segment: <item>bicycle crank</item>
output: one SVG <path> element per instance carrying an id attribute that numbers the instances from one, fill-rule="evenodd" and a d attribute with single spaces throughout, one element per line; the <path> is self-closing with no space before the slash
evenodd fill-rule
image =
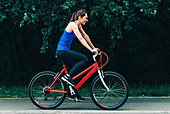
<path id="1" fill-rule="evenodd" d="M 76 90 L 73 89 L 72 86 L 69 86 L 69 91 L 68 91 L 68 94 L 70 97 L 73 97 L 75 99 L 75 102 L 81 102 L 77 99 L 77 93 L 76 93 Z M 70 95 L 69 95 L 70 94 Z"/>

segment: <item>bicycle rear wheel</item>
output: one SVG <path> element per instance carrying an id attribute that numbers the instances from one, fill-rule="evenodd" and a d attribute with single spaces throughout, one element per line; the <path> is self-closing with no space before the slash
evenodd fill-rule
<path id="1" fill-rule="evenodd" d="M 98 75 L 93 81 L 91 85 L 91 97 L 94 103 L 99 107 L 103 109 L 116 109 L 122 106 L 126 101 L 128 97 L 128 85 L 125 79 L 119 74 L 118 73 L 109 71 L 110 72 L 104 72 L 104 78 L 103 78 L 106 84 L 110 90 L 111 91 L 107 91 L 107 90 L 102 83 Z"/>
<path id="2" fill-rule="evenodd" d="M 41 72 L 34 76 L 30 82 L 29 87 L 29 96 L 31 100 L 33 103 L 34 104 L 38 107 L 44 109 L 52 109 L 57 107 L 62 104 L 62 103 L 64 100 L 66 95 L 65 93 L 49 92 L 45 91 L 45 89 L 46 89 L 53 83 L 55 79 L 56 73 L 49 71 L 45 71 Z M 65 87 L 62 81 L 58 78 L 58 79 L 51 88 L 51 90 L 60 90 L 65 91 Z"/>

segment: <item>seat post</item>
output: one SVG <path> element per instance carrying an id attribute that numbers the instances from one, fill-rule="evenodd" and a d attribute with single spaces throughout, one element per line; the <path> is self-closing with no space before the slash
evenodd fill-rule
<path id="1" fill-rule="evenodd" d="M 68 73 L 65 65 L 63 65 L 65 72 L 66 75 L 68 75 Z"/>

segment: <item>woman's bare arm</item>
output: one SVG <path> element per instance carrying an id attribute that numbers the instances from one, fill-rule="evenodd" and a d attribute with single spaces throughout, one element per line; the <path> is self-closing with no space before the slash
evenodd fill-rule
<path id="1" fill-rule="evenodd" d="M 82 44 L 84 46 L 92 52 L 93 52 L 93 50 L 86 41 L 83 37 L 79 30 L 77 25 L 75 23 L 71 23 L 71 27 L 73 31 L 79 40 Z"/>
<path id="2" fill-rule="evenodd" d="M 81 25 L 80 24 L 79 29 L 82 35 L 90 46 L 93 48 L 91 49 L 95 49 L 95 48 L 90 39 L 88 35 L 86 34 Z"/>

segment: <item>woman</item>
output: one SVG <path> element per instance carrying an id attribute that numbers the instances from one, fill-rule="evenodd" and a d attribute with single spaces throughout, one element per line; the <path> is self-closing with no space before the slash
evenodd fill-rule
<path id="1" fill-rule="evenodd" d="M 67 76 L 66 75 L 61 78 L 62 80 L 66 82 L 70 85 L 74 87 L 76 86 L 76 85 L 72 79 L 71 77 L 75 76 L 77 74 L 82 70 L 83 66 L 85 66 L 88 61 L 88 58 L 84 55 L 78 52 L 70 50 L 70 48 L 72 41 L 76 36 L 78 39 L 82 44 L 84 46 L 93 53 L 95 52 L 97 55 L 98 51 L 97 52 L 98 48 L 95 48 L 92 43 L 89 37 L 85 32 L 82 27 L 82 25 L 85 25 L 88 20 L 88 16 L 86 10 L 82 9 L 81 9 L 76 12 L 73 13 L 71 18 L 70 22 L 65 29 L 65 30 L 58 44 L 56 53 L 59 59 L 61 59 L 64 63 L 64 64 L 68 65 L 72 68 L 69 72 Z"/>

